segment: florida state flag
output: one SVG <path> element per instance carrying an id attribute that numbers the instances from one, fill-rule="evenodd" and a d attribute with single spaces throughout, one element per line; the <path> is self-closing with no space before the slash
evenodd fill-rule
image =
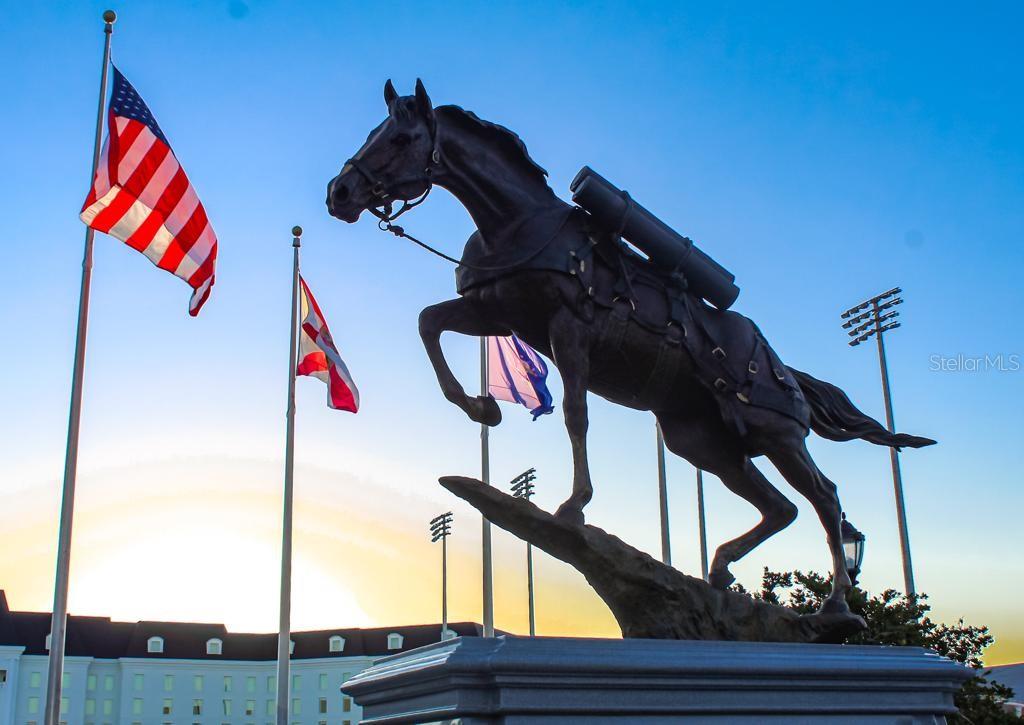
<path id="1" fill-rule="evenodd" d="M 328 387 L 328 404 L 330 408 L 357 413 L 359 405 L 359 393 L 350 373 L 335 344 L 323 315 L 304 279 L 300 275 L 300 305 L 301 319 L 299 333 L 299 350 L 296 374 L 315 377 L 326 383 Z"/>

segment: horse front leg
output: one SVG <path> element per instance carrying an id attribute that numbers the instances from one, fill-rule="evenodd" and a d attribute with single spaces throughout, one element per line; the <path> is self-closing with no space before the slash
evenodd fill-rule
<path id="1" fill-rule="evenodd" d="M 587 404 L 587 393 L 590 364 L 589 338 L 583 325 L 570 311 L 564 309 L 555 315 L 549 327 L 549 336 L 554 360 L 563 382 L 563 410 L 566 427 L 572 448 L 574 472 L 572 494 L 556 511 L 556 516 L 581 525 L 586 521 L 582 509 L 591 500 L 593 491 L 587 452 L 588 411 Z"/>
<path id="2" fill-rule="evenodd" d="M 512 332 L 503 326 L 485 319 L 476 303 L 469 299 L 461 297 L 427 307 L 419 315 L 419 332 L 445 398 L 464 411 L 473 420 L 493 427 L 501 422 L 501 412 L 495 400 L 488 395 L 468 396 L 446 362 L 439 338 L 444 331 L 451 331 L 473 336 L 507 335 Z"/>

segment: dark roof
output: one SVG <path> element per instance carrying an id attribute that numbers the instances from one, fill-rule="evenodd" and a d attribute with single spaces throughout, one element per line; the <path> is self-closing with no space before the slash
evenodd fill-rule
<path id="1" fill-rule="evenodd" d="M 136 623 L 114 621 L 106 617 L 68 616 L 66 655 L 113 659 L 128 657 L 229 660 L 272 661 L 277 658 L 277 633 L 232 633 L 222 624 L 141 621 Z M 381 656 L 434 643 L 440 639 L 440 623 L 376 628 L 346 628 L 291 633 L 295 645 L 293 659 L 306 659 L 353 656 Z M 0 645 L 24 646 L 26 655 L 47 655 L 46 637 L 50 630 L 51 615 L 47 613 L 9 611 L 4 594 L 0 589 Z M 477 623 L 449 623 L 449 628 L 461 636 L 480 636 L 482 628 Z M 155 635 L 164 638 L 164 653 L 148 653 L 148 640 Z M 403 635 L 402 650 L 388 650 L 387 639 L 390 632 Z M 339 634 L 345 641 L 343 652 L 329 652 L 329 637 Z M 222 655 L 206 654 L 206 642 L 214 638 L 222 640 Z"/>
<path id="2" fill-rule="evenodd" d="M 1009 687 L 1014 690 L 1014 694 L 1013 701 L 1018 702 L 1024 701 L 1024 662 L 1020 663 L 992 667 L 988 678 Z"/>

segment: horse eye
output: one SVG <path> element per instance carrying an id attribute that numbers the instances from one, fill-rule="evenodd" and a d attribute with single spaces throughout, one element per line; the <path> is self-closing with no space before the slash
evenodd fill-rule
<path id="1" fill-rule="evenodd" d="M 400 133 L 394 136 L 391 141 L 394 144 L 398 146 L 405 146 L 411 142 L 411 138 L 408 134 Z"/>

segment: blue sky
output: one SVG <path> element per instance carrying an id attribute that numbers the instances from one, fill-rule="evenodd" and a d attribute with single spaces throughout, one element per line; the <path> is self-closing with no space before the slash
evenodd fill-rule
<path id="1" fill-rule="evenodd" d="M 1019 5 L 999 2 L 965 12 L 925 4 L 834 9 L 685 3 L 471 3 L 419 4 L 233 2 L 117 3 L 114 60 L 147 101 L 204 201 L 221 243 L 218 285 L 198 320 L 186 317 L 187 287 L 109 237 L 97 236 L 71 610 L 138 618 L 204 618 L 270 631 L 277 615 L 273 579 L 283 438 L 291 225 L 304 226 L 303 267 L 362 392 L 364 410 L 354 417 L 327 410 L 319 382 L 300 380 L 298 434 L 299 559 L 297 625 L 436 619 L 435 551 L 426 544 L 426 520 L 449 507 L 456 511 L 454 617 L 478 619 L 478 518 L 433 483 L 439 474 L 476 472 L 477 428 L 439 395 L 414 324 L 421 307 L 455 295 L 451 267 L 363 221 L 351 227 L 326 216 L 324 186 L 383 116 L 382 85 L 389 76 L 404 94 L 421 76 L 436 104 L 455 103 L 519 132 L 561 196 L 584 163 L 615 181 L 736 274 L 742 293 L 735 308 L 755 319 L 786 362 L 842 386 L 867 413 L 883 414 L 874 349 L 847 347 L 837 314 L 864 298 L 898 285 L 904 288 L 903 324 L 888 340 L 898 428 L 939 439 L 939 446 L 902 455 L 918 588 L 931 594 L 939 617 L 991 624 L 998 638 L 993 660 L 1024 660 L 1024 633 L 1016 615 L 1024 588 L 1020 560 L 1022 371 L 934 372 L 931 356 L 1024 355 L 1020 308 L 1024 182 Z M 77 214 L 88 186 L 103 3 L 5 3 L 0 55 L 7 77 L 2 150 L 5 263 L 0 274 L 0 395 L 5 413 L 0 422 L 0 525 L 22 544 L 0 551 L 0 582 L 15 607 L 48 609 L 83 233 Z M 589 520 L 656 554 L 659 543 L 651 416 L 592 401 L 591 450 L 596 489 Z M 875 590 L 902 585 L 887 454 L 877 446 L 811 440 L 812 453 L 839 487 L 845 510 L 869 538 L 864 584 Z M 492 438 L 496 482 L 536 465 L 539 505 L 553 508 L 569 491 L 568 447 L 558 413 L 532 424 L 527 413 L 509 409 Z M 821 531 L 808 506 L 786 487 L 801 507 L 801 519 L 734 568 L 744 582 L 755 584 L 761 567 L 827 569 Z M 573 571 L 547 560 L 537 566 L 551 597 L 542 633 L 606 631 L 609 620 Z M 456 254 L 473 228 L 462 208 L 442 191 L 407 219 L 410 231 Z M 687 571 L 697 571 L 691 467 L 674 459 L 669 465 L 675 561 Z M 498 626 L 524 629 L 519 543 L 498 534 Z M 708 483 L 709 534 L 713 546 L 751 526 L 755 513 L 712 479 Z M 468 387 L 476 382 L 476 340 L 445 339 L 449 359 Z M 315 591 L 349 603 L 332 612 Z M 593 616 L 577 622 L 564 601 Z"/>

